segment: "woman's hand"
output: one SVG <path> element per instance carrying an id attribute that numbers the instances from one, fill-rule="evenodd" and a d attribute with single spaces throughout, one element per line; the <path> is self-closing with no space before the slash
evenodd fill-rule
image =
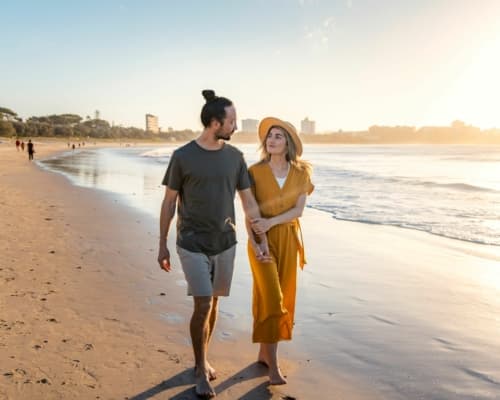
<path id="1" fill-rule="evenodd" d="M 251 226 L 253 231 L 258 235 L 266 233 L 272 226 L 270 219 L 262 218 L 257 218 L 252 220 L 251 221 Z"/>

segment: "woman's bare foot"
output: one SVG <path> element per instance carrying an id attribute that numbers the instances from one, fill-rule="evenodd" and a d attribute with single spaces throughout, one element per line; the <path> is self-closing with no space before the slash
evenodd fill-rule
<path id="1" fill-rule="evenodd" d="M 261 343 L 257 359 L 259 363 L 265 365 L 269 370 L 269 377 L 271 385 L 282 385 L 287 383 L 286 379 L 281 373 L 278 362 L 277 355 L 277 343 Z"/>
<path id="2" fill-rule="evenodd" d="M 208 398 L 212 398 L 216 396 L 216 394 L 209 382 L 209 378 L 208 373 L 203 372 L 197 369 L 195 372 L 195 391 L 197 396 L 208 399 Z"/>
<path id="3" fill-rule="evenodd" d="M 269 374 L 270 384 L 273 385 L 282 385 L 287 383 L 286 379 L 285 378 L 281 373 L 280 369 L 277 365 L 275 368 L 270 368 Z"/>

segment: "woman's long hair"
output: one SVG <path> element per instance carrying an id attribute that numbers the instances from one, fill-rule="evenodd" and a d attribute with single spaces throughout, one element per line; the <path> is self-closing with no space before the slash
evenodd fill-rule
<path id="1" fill-rule="evenodd" d="M 311 174 L 312 172 L 312 165 L 307 161 L 303 160 L 297 155 L 297 151 L 295 143 L 292 138 L 288 131 L 282 127 L 274 125 L 275 126 L 270 127 L 260 145 L 261 155 L 261 162 L 268 161 L 270 160 L 271 156 L 267 151 L 266 147 L 266 143 L 269 132 L 274 128 L 278 128 L 285 135 L 286 141 L 286 160 L 292 165 L 296 167 L 300 170 L 304 170 Z"/>

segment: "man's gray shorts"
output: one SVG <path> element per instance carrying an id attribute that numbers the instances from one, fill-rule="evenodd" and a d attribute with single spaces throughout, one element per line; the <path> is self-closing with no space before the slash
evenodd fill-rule
<path id="1" fill-rule="evenodd" d="M 197 252 L 192 252 L 177 246 L 177 250 L 188 286 L 188 295 L 193 296 L 229 296 L 230 288 L 233 274 L 236 245 L 216 255 L 210 256 Z"/>

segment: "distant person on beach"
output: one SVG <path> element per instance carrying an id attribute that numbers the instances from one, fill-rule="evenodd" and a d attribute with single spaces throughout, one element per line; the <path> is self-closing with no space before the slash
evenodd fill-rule
<path id="1" fill-rule="evenodd" d="M 299 219 L 303 212 L 306 202 L 306 198 L 314 189 L 311 179 L 312 170 L 310 164 L 300 159 L 302 152 L 302 143 L 294 127 L 289 123 L 273 117 L 269 117 L 262 120 L 259 126 L 258 133 L 262 151 L 260 161 L 249 168 L 253 192 L 259 206 L 262 217 L 247 222 L 249 237 L 248 254 L 254 282 L 252 311 L 254 319 L 252 341 L 260 344 L 258 360 L 269 368 L 270 383 L 277 385 L 287 383 L 281 372 L 278 360 L 278 341 L 291 340 L 294 323 L 297 266 L 303 267 L 306 262 Z M 272 262 L 264 265 L 255 255 L 252 249 L 255 245 L 254 233 L 267 236 Z"/>
<path id="2" fill-rule="evenodd" d="M 24 141 L 21 141 L 20 147 L 21 145 L 21 150 L 24 151 L 25 144 Z"/>
<path id="3" fill-rule="evenodd" d="M 27 144 L 27 149 L 30 162 L 32 159 L 33 161 L 35 151 L 34 149 L 34 145 L 30 139 Z"/>
<path id="4" fill-rule="evenodd" d="M 75 144 L 72 144 L 72 149 L 74 152 L 75 148 Z"/>
<path id="5" fill-rule="evenodd" d="M 241 152 L 227 143 L 236 129 L 236 111 L 232 102 L 226 98 L 216 96 L 213 90 L 204 90 L 202 94 L 206 101 L 201 112 L 201 119 L 204 129 L 198 138 L 175 150 L 171 157 L 163 182 L 166 187 L 160 218 L 160 238 L 158 260 L 161 268 L 168 272 L 171 268 L 170 252 L 167 247 L 167 234 L 177 206 L 178 211 L 177 230 L 177 251 L 188 286 L 188 295 L 193 296 L 194 309 L 190 323 L 190 331 L 195 361 L 195 391 L 199 396 L 214 397 L 215 392 L 209 381 L 216 378 L 216 372 L 207 360 L 208 346 L 214 330 L 218 309 L 218 296 L 229 296 L 234 264 L 236 242 L 234 200 L 237 190 L 247 218 L 252 219 L 259 218 L 258 206 L 251 192 L 247 166 Z M 262 242 L 254 247 L 256 260 L 265 261 L 269 256 L 266 237 L 263 233 L 259 238 Z"/>
<path id="6" fill-rule="evenodd" d="M 17 139 L 15 143 L 16 145 L 16 150 L 19 151 L 20 143 L 21 142 Z"/>

